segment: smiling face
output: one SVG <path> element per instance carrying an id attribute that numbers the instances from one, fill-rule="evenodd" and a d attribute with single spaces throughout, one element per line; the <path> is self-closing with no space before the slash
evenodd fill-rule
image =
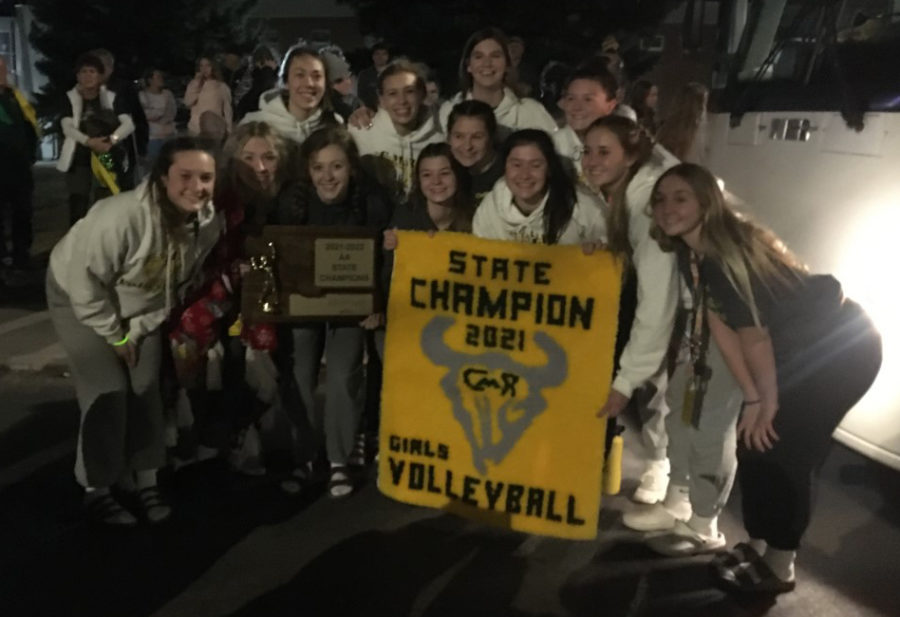
<path id="1" fill-rule="evenodd" d="M 583 132 L 597 119 L 611 114 L 616 106 L 615 93 L 607 93 L 599 82 L 592 79 L 574 79 L 567 88 L 561 104 L 567 124 L 577 133 Z"/>
<path id="2" fill-rule="evenodd" d="M 539 148 L 532 144 L 524 144 L 513 147 L 507 158 L 505 169 L 505 180 L 513 195 L 516 204 L 523 212 L 530 212 L 536 209 L 547 191 L 548 173 L 548 162 Z"/>
<path id="3" fill-rule="evenodd" d="M 652 197 L 652 212 L 654 223 L 669 237 L 681 237 L 690 246 L 700 246 L 699 240 L 703 227 L 703 212 L 695 191 L 687 181 L 675 174 L 671 174 L 661 179 Z"/>
<path id="4" fill-rule="evenodd" d="M 347 194 L 351 177 L 351 169 L 349 159 L 345 151 L 337 145 L 331 144 L 313 153 L 309 162 L 309 171 L 312 183 L 320 200 L 327 204 L 341 202 Z"/>
<path id="5" fill-rule="evenodd" d="M 507 68 L 506 56 L 500 43 L 493 39 L 487 39 L 480 42 L 473 47 L 468 60 L 467 71 L 472 77 L 474 85 L 487 89 L 495 89 L 502 86 Z"/>
<path id="6" fill-rule="evenodd" d="M 382 83 L 382 91 L 379 98 L 381 107 L 385 109 L 396 128 L 410 130 L 415 126 L 424 97 L 416 74 L 408 72 L 401 72 L 387 76 Z"/>
<path id="7" fill-rule="evenodd" d="M 175 153 L 166 175 L 162 177 L 168 199 L 180 211 L 186 215 L 194 214 L 202 210 L 212 197 L 215 178 L 215 161 L 209 153 L 201 150 L 188 150 Z"/>
<path id="8" fill-rule="evenodd" d="M 422 159 L 418 167 L 418 181 L 423 194 L 429 203 L 440 205 L 449 205 L 457 190 L 457 182 L 450 161 L 446 156 L 435 156 Z"/>
<path id="9" fill-rule="evenodd" d="M 456 119 L 449 134 L 448 141 L 454 158 L 465 167 L 473 171 L 480 171 L 483 166 L 490 162 L 494 155 L 490 134 L 482 119 L 475 116 L 461 116 Z"/>
<path id="10" fill-rule="evenodd" d="M 240 178 L 249 186 L 262 193 L 270 195 L 274 192 L 279 160 L 278 151 L 270 141 L 262 137 L 251 137 L 245 144 L 239 154 L 239 159 L 241 163 L 238 167 Z"/>
<path id="11" fill-rule="evenodd" d="M 601 127 L 590 130 L 585 136 L 584 151 L 582 158 L 582 166 L 585 178 L 593 190 L 598 192 L 611 190 L 619 183 L 625 181 L 630 167 L 635 161 L 634 157 L 627 155 L 622 144 L 615 133 L 606 128 Z"/>
<path id="12" fill-rule="evenodd" d="M 310 55 L 298 55 L 292 59 L 288 68 L 286 82 L 289 95 L 289 109 L 292 114 L 302 120 L 312 114 L 320 105 L 326 90 L 326 81 L 324 65 L 320 59 Z"/>

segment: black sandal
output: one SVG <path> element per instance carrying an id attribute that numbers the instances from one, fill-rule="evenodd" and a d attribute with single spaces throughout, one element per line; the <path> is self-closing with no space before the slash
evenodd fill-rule
<path id="1" fill-rule="evenodd" d="M 107 494 L 85 498 L 85 507 L 88 518 L 93 522 L 116 527 L 132 527 L 136 526 L 138 522 L 136 518 L 117 501 L 112 495 L 107 493 Z"/>
<path id="2" fill-rule="evenodd" d="M 342 498 L 348 496 L 353 493 L 354 485 L 352 479 L 349 474 L 348 466 L 340 465 L 331 468 L 328 486 L 328 495 L 332 498 Z M 350 489 L 345 491 L 342 489 Z"/>
<path id="3" fill-rule="evenodd" d="M 748 543 L 742 542 L 737 544 L 729 551 L 717 555 L 710 561 L 710 565 L 720 576 L 726 569 L 732 569 L 741 564 L 759 560 L 762 556 Z"/>
<path id="4" fill-rule="evenodd" d="M 760 558 L 754 561 L 742 563 L 732 568 L 723 570 L 719 577 L 719 581 L 727 591 L 744 595 L 776 595 L 793 591 L 796 586 L 795 580 L 786 581 L 780 578 L 775 574 L 764 560 Z"/>
<path id="5" fill-rule="evenodd" d="M 151 524 L 158 524 L 167 520 L 172 515 L 172 509 L 170 504 L 163 496 L 159 490 L 158 486 L 151 486 L 140 489 L 137 493 L 137 499 L 140 505 L 145 519 Z"/>

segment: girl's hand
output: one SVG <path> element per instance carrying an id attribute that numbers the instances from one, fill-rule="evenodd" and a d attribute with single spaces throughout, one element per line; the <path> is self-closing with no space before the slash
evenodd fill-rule
<path id="1" fill-rule="evenodd" d="M 392 251 L 396 249 L 398 244 L 398 238 L 396 233 L 396 229 L 387 229 L 384 233 L 383 242 L 383 246 L 384 250 Z"/>
<path id="2" fill-rule="evenodd" d="M 608 397 L 602 408 L 597 412 L 596 416 L 599 418 L 607 417 L 608 418 L 615 418 L 625 409 L 630 399 L 623 394 L 614 389 L 610 389 Z"/>
<path id="3" fill-rule="evenodd" d="M 359 326 L 367 330 L 374 330 L 384 325 L 385 321 L 385 317 L 384 313 L 377 313 L 370 315 L 360 322 Z"/>
<path id="4" fill-rule="evenodd" d="M 352 113 L 348 119 L 348 123 L 349 125 L 359 129 L 367 129 L 371 128 L 375 112 L 364 106 L 358 108 Z"/>
<path id="5" fill-rule="evenodd" d="M 120 359 L 124 361 L 129 368 L 134 368 L 137 363 L 139 354 L 137 345 L 133 341 L 128 341 L 121 345 L 114 345 L 113 349 Z"/>

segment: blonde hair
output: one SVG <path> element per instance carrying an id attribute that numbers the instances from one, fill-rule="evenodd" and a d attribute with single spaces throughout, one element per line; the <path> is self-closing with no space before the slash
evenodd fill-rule
<path id="1" fill-rule="evenodd" d="M 223 148 L 224 158 L 222 177 L 233 186 L 248 189 L 250 187 L 244 187 L 239 175 L 237 166 L 240 162 L 240 155 L 249 140 L 253 138 L 262 138 L 269 142 L 275 150 L 278 156 L 278 163 L 274 185 L 276 191 L 284 184 L 291 161 L 291 149 L 286 139 L 283 137 L 268 124 L 260 121 L 253 121 L 239 125 L 235 131 L 230 135 Z"/>
<path id="2" fill-rule="evenodd" d="M 797 283 L 807 268 L 774 233 L 731 208 L 726 201 L 713 174 L 703 167 L 692 163 L 682 163 L 671 168 L 661 175 L 654 186 L 650 208 L 655 207 L 659 187 L 662 181 L 671 176 L 677 176 L 689 185 L 700 207 L 701 215 L 701 226 L 700 236 L 705 256 L 712 259 L 722 266 L 723 271 L 751 312 L 755 323 L 761 325 L 758 308 L 752 286 L 752 278 L 756 277 L 771 291 L 773 286 L 791 286 Z M 650 233 L 664 251 L 686 250 L 686 246 L 681 238 L 666 236 L 653 220 Z"/>

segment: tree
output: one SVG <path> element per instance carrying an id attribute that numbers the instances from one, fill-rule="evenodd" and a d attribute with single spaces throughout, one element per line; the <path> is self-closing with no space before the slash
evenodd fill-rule
<path id="1" fill-rule="evenodd" d="M 31 35 L 31 43 L 44 56 L 37 66 L 48 78 L 48 84 L 37 97 L 39 110 L 44 117 L 55 117 L 64 98 L 64 94 L 74 83 L 73 62 L 80 53 L 102 47 L 110 50 L 116 58 L 116 74 L 121 78 L 132 80 L 139 78 L 148 67 L 156 67 L 178 76 L 194 75 L 194 61 L 202 54 L 232 49 L 248 50 L 261 38 L 261 26 L 253 22 L 251 14 L 258 0 L 158 0 L 152 3 L 141 0 L 31 0 L 36 22 Z"/>
<path id="2" fill-rule="evenodd" d="M 527 45 L 527 59 L 539 67 L 550 59 L 569 63 L 576 62 L 599 48 L 602 38 L 607 34 L 626 31 L 636 34 L 658 25 L 671 3 L 660 0 L 413 0 L 338 0 L 355 7 L 364 30 L 378 34 L 401 52 L 426 62 L 446 77 L 456 75 L 461 50 L 466 39 L 472 32 L 489 25 L 496 25 L 508 33 L 523 36 Z M 455 81 L 445 79 L 445 86 L 456 87 Z"/>

